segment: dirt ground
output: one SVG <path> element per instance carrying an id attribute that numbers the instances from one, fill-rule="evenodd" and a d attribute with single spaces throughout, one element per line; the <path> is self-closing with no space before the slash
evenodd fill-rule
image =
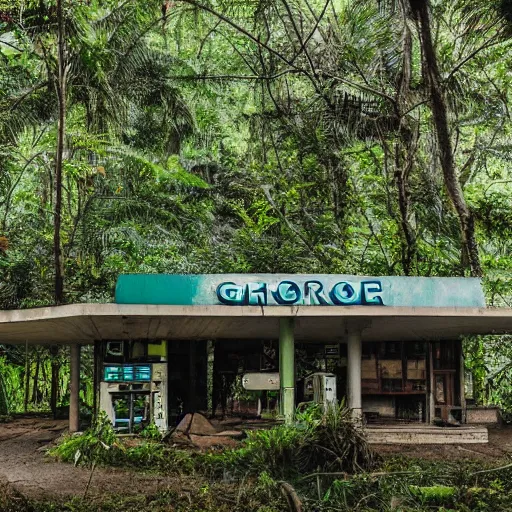
<path id="1" fill-rule="evenodd" d="M 29 498 L 42 500 L 59 497 L 63 498 L 84 494 L 91 474 L 88 469 L 57 462 L 45 454 L 48 444 L 52 442 L 66 430 L 68 421 L 39 418 L 19 418 L 11 422 L 0 424 L 0 483 L 8 484 Z M 150 493 L 165 489 L 170 485 L 171 479 L 116 469 L 95 468 L 87 494 L 92 498 L 106 494 L 118 494 L 129 495 L 141 493 Z"/>
<path id="2" fill-rule="evenodd" d="M 44 454 L 49 445 L 67 429 L 67 421 L 39 418 L 18 418 L 8 423 L 0 423 L 0 483 L 8 484 L 31 499 L 48 499 L 63 498 L 84 494 L 91 476 L 90 470 L 72 465 L 57 462 Z M 509 458 L 512 453 L 512 426 L 489 429 L 489 444 L 485 445 L 374 445 L 375 449 L 384 456 L 398 455 L 439 460 L 477 459 L 483 462 L 496 462 L 500 459 Z M 118 469 L 96 468 L 92 476 L 87 495 L 92 498 L 108 494 L 117 494 L 130 495 L 142 493 L 148 494 L 181 485 L 180 477 L 167 478 Z"/>

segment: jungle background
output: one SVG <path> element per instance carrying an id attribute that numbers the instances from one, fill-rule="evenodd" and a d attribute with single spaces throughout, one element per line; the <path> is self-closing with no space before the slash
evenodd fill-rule
<path id="1" fill-rule="evenodd" d="M 0 0 L 0 308 L 8 309 L 77 302 L 111 302 L 117 276 L 122 272 L 173 273 L 261 272 L 482 277 L 489 307 L 511 306 L 512 177 L 507 166 L 511 156 L 512 4 L 509 0 L 243 0 Z M 0 413 L 49 409 L 51 376 L 59 383 L 58 402 L 67 404 L 68 369 L 65 349 L 4 347 L 0 350 Z M 505 414 L 512 412 L 512 350 L 509 337 L 473 338 L 466 340 L 466 366 L 472 376 L 476 402 L 502 405 Z M 84 358 L 82 399 L 91 401 L 90 356 Z"/>

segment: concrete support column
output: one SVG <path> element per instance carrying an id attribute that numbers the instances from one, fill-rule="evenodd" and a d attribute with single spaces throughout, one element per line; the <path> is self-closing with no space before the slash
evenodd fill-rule
<path id="1" fill-rule="evenodd" d="M 352 331 L 348 333 L 347 346 L 347 371 L 348 375 L 347 386 L 348 407 L 353 410 L 353 418 L 359 421 L 362 419 L 362 398 L 361 375 L 362 344 L 361 333 L 360 331 Z"/>
<path id="2" fill-rule="evenodd" d="M 292 423 L 295 410 L 295 363 L 294 354 L 295 350 L 294 345 L 294 318 L 285 318 L 280 318 L 279 347 L 279 361 L 280 383 L 280 403 L 281 413 L 284 417 L 286 423 Z"/>
<path id="3" fill-rule="evenodd" d="M 80 345 L 76 344 L 72 344 L 70 350 L 70 396 L 69 419 L 69 430 L 71 433 L 78 432 L 80 427 L 79 416 L 80 415 L 79 406 L 80 370 Z"/>
<path id="4" fill-rule="evenodd" d="M 188 396 L 188 403 L 185 412 L 196 412 L 197 408 L 197 376 L 196 372 L 197 366 L 197 342 L 191 339 L 188 346 L 189 354 L 189 373 Z"/>
<path id="5" fill-rule="evenodd" d="M 57 357 L 59 353 L 59 345 L 54 345 L 49 347 L 49 351 L 51 356 L 51 387 L 50 406 L 52 413 L 54 419 L 57 419 L 57 402 L 58 398 L 59 376 L 59 366 Z"/>

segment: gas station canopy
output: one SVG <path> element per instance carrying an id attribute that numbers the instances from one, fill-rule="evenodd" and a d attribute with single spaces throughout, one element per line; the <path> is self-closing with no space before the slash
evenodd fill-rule
<path id="1" fill-rule="evenodd" d="M 321 342 L 334 342 L 343 341 L 347 332 L 353 329 L 362 329 L 362 341 L 409 341 L 458 339 L 461 335 L 478 334 L 503 334 L 512 332 L 512 309 L 458 308 L 355 306 L 346 307 L 332 306 L 317 307 L 301 306 L 183 306 L 124 304 L 76 304 L 70 305 L 0 312 L 0 343 L 11 344 L 89 344 L 97 340 L 166 339 L 277 339 L 279 331 L 279 317 L 295 317 L 295 341 Z"/>
<path id="2" fill-rule="evenodd" d="M 324 274 L 211 274 L 191 275 L 153 274 L 120 275 L 116 288 L 116 302 L 105 304 L 77 304 L 22 310 L 0 311 L 0 344 L 87 344 L 102 340 L 164 339 L 173 340 L 222 339 L 277 339 L 279 334 L 279 318 L 295 317 L 294 335 L 295 341 L 342 342 L 350 331 L 360 331 L 363 341 L 400 341 L 451 340 L 470 334 L 502 334 L 512 332 L 512 308 L 486 309 L 480 280 L 471 278 L 373 277 Z"/>

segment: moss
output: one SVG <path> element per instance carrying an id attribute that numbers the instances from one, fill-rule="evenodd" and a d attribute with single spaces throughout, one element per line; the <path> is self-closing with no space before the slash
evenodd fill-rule
<path id="1" fill-rule="evenodd" d="M 421 503 L 432 505 L 449 505 L 456 499 L 457 493 L 457 488 L 449 486 L 437 485 L 424 487 L 416 486 L 410 486 L 411 493 L 419 499 Z"/>

